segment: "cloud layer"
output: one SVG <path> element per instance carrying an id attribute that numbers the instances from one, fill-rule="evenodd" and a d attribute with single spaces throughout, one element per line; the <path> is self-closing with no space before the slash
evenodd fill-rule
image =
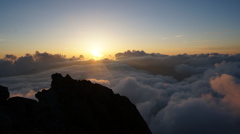
<path id="1" fill-rule="evenodd" d="M 38 51 L 36 51 L 35 54 L 25 54 L 27 55 L 21 57 L 17 57 L 14 55 L 8 54 L 10 55 L 4 55 L 6 56 L 2 59 L 0 59 L 0 67 L 1 65 L 0 72 L 0 77 L 14 76 L 17 75 L 30 74 L 39 72 L 44 71 L 48 69 L 57 68 L 71 65 L 76 63 L 74 61 L 82 60 L 84 58 L 81 54 L 79 57 L 74 57 L 67 59 L 64 55 L 58 54 L 51 54 L 46 52 L 42 53 L 41 53 Z"/>
<path id="2" fill-rule="evenodd" d="M 0 77 L 0 84 L 9 87 L 12 95 L 21 95 L 27 97 L 34 98 L 33 94 L 40 89 L 50 87 L 50 74 L 58 72 L 64 75 L 69 74 L 75 79 L 88 79 L 95 83 L 99 83 L 113 89 L 115 93 L 119 93 L 128 97 L 135 104 L 146 121 L 154 134 L 180 134 L 184 133 L 189 134 L 210 134 L 214 133 L 223 134 L 229 133 L 234 134 L 238 134 L 240 130 L 240 78 L 240 55 L 205 54 L 193 55 L 178 55 L 172 56 L 157 54 L 149 54 L 142 51 L 128 51 L 116 54 L 117 61 L 107 61 L 90 64 L 86 63 L 71 64 L 60 68 L 44 69 L 39 73 L 19 76 L 5 77 Z M 68 61 L 60 56 L 58 62 L 48 62 L 53 64 L 64 63 L 68 63 Z M 20 60 L 7 55 L 5 61 L 12 61 Z M 38 62 L 46 65 L 48 59 L 43 59 Z M 4 68 L 6 72 L 8 68 Z M 3 69 L 1 65 L 1 70 Z"/>

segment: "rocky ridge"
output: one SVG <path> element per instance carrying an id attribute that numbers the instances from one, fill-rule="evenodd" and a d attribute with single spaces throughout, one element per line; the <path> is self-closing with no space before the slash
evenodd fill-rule
<path id="1" fill-rule="evenodd" d="M 118 94 L 114 94 L 112 90 L 99 84 L 94 84 L 86 80 L 74 80 L 68 74 L 64 77 L 60 74 L 52 74 L 52 81 L 50 89 L 40 91 L 35 95 L 38 101 L 20 97 L 15 97 L 9 98 L 9 93 L 7 88 L 3 86 L 0 86 L 0 133 L 3 134 L 7 133 L 16 134 L 151 134 L 150 130 L 138 111 L 135 105 L 131 103 L 127 97 L 121 96 Z"/>

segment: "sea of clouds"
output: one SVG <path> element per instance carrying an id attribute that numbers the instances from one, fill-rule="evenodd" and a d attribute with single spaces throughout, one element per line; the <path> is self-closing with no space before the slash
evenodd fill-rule
<path id="1" fill-rule="evenodd" d="M 212 53 L 213 54 L 200 54 L 192 55 L 184 54 L 172 56 L 152 53 L 151 55 L 142 51 L 125 51 L 127 52 L 115 54 L 117 60 L 110 60 L 106 59 L 96 62 L 91 60 L 87 61 L 83 61 L 81 56 L 77 58 L 75 57 L 69 59 L 62 55 L 36 52 L 35 54 L 27 54 L 21 57 L 17 57 L 13 55 L 6 55 L 6 57 L 0 60 L 0 85 L 6 86 L 10 89 L 11 96 L 22 96 L 35 99 L 34 95 L 38 90 L 49 88 L 51 83 L 51 74 L 56 73 L 68 74 L 75 79 L 88 79 L 94 83 L 98 83 L 113 89 L 114 92 L 126 96 L 135 104 L 145 120 L 154 134 L 238 134 L 240 131 L 240 54 L 233 55 Z"/>

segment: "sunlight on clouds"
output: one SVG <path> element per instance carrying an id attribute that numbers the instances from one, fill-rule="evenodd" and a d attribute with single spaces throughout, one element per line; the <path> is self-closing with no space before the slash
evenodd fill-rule
<path id="1" fill-rule="evenodd" d="M 9 97 L 18 97 L 16 96 L 20 97 L 24 97 L 27 98 L 36 99 L 35 97 L 35 93 L 36 95 L 37 91 L 35 91 L 31 89 L 26 93 L 25 94 L 21 93 L 18 93 L 14 92 L 16 93 L 11 93 L 11 96 Z M 18 90 L 18 92 L 19 92 L 19 91 Z"/>
<path id="2" fill-rule="evenodd" d="M 212 88 L 217 92 L 225 96 L 220 100 L 224 103 L 227 103 L 227 106 L 231 107 L 234 113 L 235 113 L 239 114 L 240 112 L 240 93 L 240 84 L 236 82 L 235 81 L 236 78 L 228 74 L 222 74 L 221 76 L 214 78 L 211 79 L 210 83 Z"/>
<path id="3" fill-rule="evenodd" d="M 109 80 L 95 79 L 87 79 L 89 80 L 93 83 L 97 83 L 105 86 L 110 86 L 110 81 Z"/>

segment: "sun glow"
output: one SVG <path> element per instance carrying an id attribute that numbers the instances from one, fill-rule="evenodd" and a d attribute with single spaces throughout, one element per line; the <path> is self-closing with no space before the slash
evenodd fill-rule
<path id="1" fill-rule="evenodd" d="M 92 55 L 94 60 L 100 60 L 103 56 L 100 52 L 99 50 L 93 49 L 92 51 L 91 49 L 91 53 Z"/>
<path id="2" fill-rule="evenodd" d="M 100 60 L 106 57 L 106 54 L 108 54 L 106 50 L 108 49 L 106 48 L 109 48 L 108 44 L 110 43 L 106 40 L 105 39 L 104 37 L 100 38 L 101 37 L 96 37 L 92 36 L 91 40 L 90 37 L 88 40 L 88 38 L 82 43 L 84 43 L 86 47 L 87 48 L 84 48 L 88 50 L 88 54 L 86 55 L 88 55 L 90 59 L 96 60 Z"/>

